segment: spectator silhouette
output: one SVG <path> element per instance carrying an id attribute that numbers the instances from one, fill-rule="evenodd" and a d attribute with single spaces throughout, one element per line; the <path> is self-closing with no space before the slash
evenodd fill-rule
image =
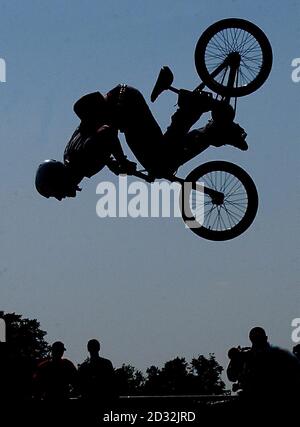
<path id="1" fill-rule="evenodd" d="M 66 350 L 64 344 L 58 340 L 52 345 L 51 352 L 51 358 L 42 362 L 38 366 L 34 377 L 36 385 L 37 397 L 47 400 L 65 400 L 71 397 L 72 389 L 76 389 L 77 377 L 77 371 L 74 365 L 70 360 L 63 358 L 64 351 Z"/>
<path id="2" fill-rule="evenodd" d="M 110 360 L 99 356 L 100 349 L 100 345 L 99 341 L 95 339 L 91 339 L 87 345 L 87 349 L 90 355 L 88 359 L 80 365 L 78 370 L 79 374 L 79 380 L 80 392 L 83 399 L 100 401 L 104 404 L 109 403 L 116 396 L 115 383 L 115 372 L 112 364 Z"/>
<path id="3" fill-rule="evenodd" d="M 1 401 L 5 400 L 9 400 L 13 395 L 13 385 L 10 377 L 11 375 L 12 366 L 8 350 L 8 344 L 5 342 L 1 342 L 0 345 L 0 382 L 1 380 L 0 395 Z"/>
<path id="4" fill-rule="evenodd" d="M 32 361 L 19 354 L 15 351 L 14 346 L 5 342 L 0 342 L 0 396 L 1 400 L 9 401 L 12 400 L 27 400 L 31 398 L 32 392 L 32 375 L 33 371 L 32 366 Z"/>
<path id="5" fill-rule="evenodd" d="M 297 358 L 300 362 L 300 344 L 298 344 L 294 346 L 293 349 L 293 353 Z"/>
<path id="6" fill-rule="evenodd" d="M 291 405 L 296 395 L 299 391 L 300 379 L 300 364 L 296 357 L 288 351 L 281 348 L 270 345 L 267 335 L 264 329 L 260 327 L 254 327 L 249 334 L 249 338 L 252 344 L 251 350 L 247 359 L 245 367 L 245 381 L 244 392 L 252 399 L 269 402 L 273 405 L 277 403 L 280 405 Z"/>

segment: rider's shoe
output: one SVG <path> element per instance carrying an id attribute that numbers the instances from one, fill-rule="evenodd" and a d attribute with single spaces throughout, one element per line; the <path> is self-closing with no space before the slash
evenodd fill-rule
<path id="1" fill-rule="evenodd" d="M 247 135 L 244 129 L 237 124 L 238 123 L 231 122 L 227 124 L 217 124 L 214 120 L 210 120 L 207 125 L 200 130 L 203 134 L 208 140 L 209 144 L 218 147 L 228 144 L 245 151 L 248 149 L 248 145 L 245 140 Z"/>

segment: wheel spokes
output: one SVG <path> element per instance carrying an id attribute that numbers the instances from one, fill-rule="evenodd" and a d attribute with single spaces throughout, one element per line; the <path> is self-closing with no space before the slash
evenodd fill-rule
<path id="1" fill-rule="evenodd" d="M 199 181 L 203 185 L 224 194 L 224 200 L 222 204 L 216 204 L 208 194 L 204 194 L 202 198 L 197 197 L 197 190 L 191 190 L 189 205 L 194 215 L 201 213 L 203 216 L 203 222 L 202 226 L 213 231 L 222 231 L 229 230 L 236 226 L 244 217 L 248 208 L 248 197 L 246 189 L 241 181 L 234 175 L 226 171 L 211 171 L 202 176 Z"/>
<path id="2" fill-rule="evenodd" d="M 208 43 L 205 52 L 205 60 L 207 71 L 211 74 L 224 63 L 224 67 L 215 78 L 216 82 L 222 85 L 226 85 L 226 73 L 228 77 L 229 66 L 226 70 L 225 61 L 229 54 L 234 53 L 238 53 L 240 56 L 240 64 L 238 68 L 234 86 L 235 88 L 239 87 L 246 86 L 256 79 L 262 69 L 263 61 L 263 53 L 259 43 L 255 37 L 250 33 L 240 28 L 231 27 L 221 30 L 214 35 Z"/>

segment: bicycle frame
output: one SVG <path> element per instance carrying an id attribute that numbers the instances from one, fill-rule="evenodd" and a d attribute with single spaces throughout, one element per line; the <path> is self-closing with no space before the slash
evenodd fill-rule
<path id="1" fill-rule="evenodd" d="M 237 73 L 240 63 L 240 54 L 233 52 L 228 55 L 222 64 L 221 64 L 210 74 L 213 78 L 217 76 L 225 69 L 223 80 L 226 73 L 226 69 L 230 68 L 229 69 L 229 74 L 227 88 L 234 88 L 234 83 L 237 77 Z M 203 81 L 202 83 L 195 88 L 192 92 L 202 92 L 206 85 Z M 179 89 L 171 86 L 167 89 L 179 95 Z M 231 97 L 223 97 L 222 99 L 229 104 L 231 100 Z M 235 98 L 235 103 L 234 110 L 236 111 L 237 98 Z"/>
<path id="2" fill-rule="evenodd" d="M 260 28 L 248 21 L 237 18 L 228 18 L 217 22 L 208 27 L 200 37 L 197 43 L 194 56 L 196 68 L 200 81 L 197 87 L 192 91 L 196 95 L 191 97 L 191 104 L 199 102 L 199 112 L 212 110 L 212 118 L 217 122 L 223 111 L 228 119 L 233 121 L 237 106 L 237 98 L 248 95 L 258 89 L 264 82 L 270 73 L 272 62 L 272 50 L 268 40 Z M 169 174 L 153 176 L 146 171 L 136 171 L 134 175 L 148 182 L 154 182 L 156 178 L 180 183 L 180 206 L 182 217 L 187 227 L 199 237 L 214 241 L 223 241 L 232 239 L 240 235 L 249 228 L 255 218 L 258 207 L 258 193 L 254 182 L 244 169 L 230 162 L 219 160 L 202 163 L 189 173 L 185 179 Z M 152 91 L 150 99 L 153 103 L 163 91 L 169 90 L 179 95 L 180 100 L 189 102 L 188 96 L 184 99 L 185 91 L 172 86 L 174 78 L 172 71 L 165 65 L 160 71 Z M 184 144 L 183 149 L 172 161 L 175 170 L 197 156 L 210 146 L 207 138 L 199 139 L 199 143 L 194 142 L 192 136 Z M 210 196 L 203 199 L 196 199 L 194 191 Z M 195 213 L 203 210 L 203 222 L 199 222 Z M 246 148 L 233 142 L 232 145 L 242 149 Z M 218 146 L 217 141 L 209 141 Z M 194 221 L 200 226 L 194 227 Z M 226 104 L 223 110 L 221 104 Z"/>
<path id="3" fill-rule="evenodd" d="M 219 192 L 208 187 L 202 185 L 196 182 L 192 182 L 192 188 L 197 191 L 202 192 L 208 195 L 214 200 L 216 204 L 221 204 L 223 203 L 224 195 L 223 193 Z M 136 172 L 132 174 L 132 175 L 142 179 L 149 183 L 155 182 L 155 178 L 153 178 L 142 171 L 136 171 Z M 171 182 L 177 182 L 181 184 L 182 186 L 186 185 L 186 180 L 182 178 L 172 175 L 168 176 L 164 176 L 163 179 L 165 179 Z"/>
<path id="4" fill-rule="evenodd" d="M 212 77 L 216 77 L 218 75 L 224 70 L 224 75 L 223 80 L 225 77 L 226 71 L 229 67 L 229 71 L 228 86 L 229 88 L 234 86 L 234 83 L 237 76 L 237 72 L 240 64 L 240 54 L 233 52 L 227 56 L 223 63 L 218 66 L 211 74 Z M 203 193 L 209 195 L 216 204 L 222 204 L 224 199 L 224 194 L 222 193 L 202 185 L 198 183 L 192 183 L 194 189 Z M 154 182 L 155 178 L 140 171 L 136 171 L 133 175 L 146 181 L 150 183 Z M 187 156 L 179 166 L 181 166 L 204 151 L 210 145 L 206 145 L 200 150 Z M 180 90 L 171 85 L 173 78 L 172 72 L 169 69 L 170 77 L 169 75 L 170 82 L 168 82 L 168 86 L 163 88 L 163 90 L 167 89 L 177 94 L 177 96 L 180 92 Z M 164 176 L 163 179 L 167 179 L 171 182 L 178 182 L 183 186 L 186 181 L 182 178 L 172 175 L 168 176 Z M 205 87 L 205 83 L 202 83 L 195 88 L 192 92 L 202 92 Z M 227 102 L 230 103 L 231 97 L 222 98 Z M 211 91 L 206 93 L 212 96 Z M 235 110 L 236 108 L 236 97 L 235 99 Z M 158 95 L 152 100 L 154 101 Z"/>

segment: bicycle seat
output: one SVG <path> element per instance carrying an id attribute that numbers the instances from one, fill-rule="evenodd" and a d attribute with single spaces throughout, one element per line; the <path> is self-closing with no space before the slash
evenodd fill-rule
<path id="1" fill-rule="evenodd" d="M 154 102 L 161 93 L 165 90 L 169 89 L 172 84 L 173 80 L 174 79 L 173 74 L 169 67 L 165 66 L 163 66 L 160 71 L 151 95 L 151 101 Z"/>

